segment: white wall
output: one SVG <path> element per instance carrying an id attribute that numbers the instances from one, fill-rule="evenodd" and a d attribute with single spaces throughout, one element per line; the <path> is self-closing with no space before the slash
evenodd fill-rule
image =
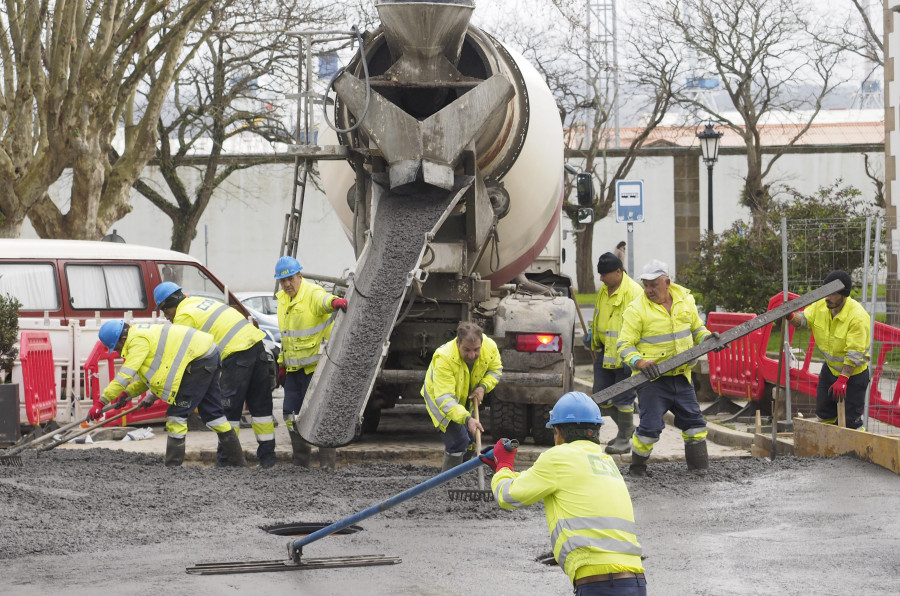
<path id="1" fill-rule="evenodd" d="M 292 164 L 274 164 L 237 171 L 216 193 L 202 219 L 190 253 L 203 262 L 235 291 L 268 290 L 274 287 L 273 272 L 279 252 L 285 215 L 290 208 L 293 170 Z M 670 156 L 638 159 L 627 178 L 644 181 L 645 222 L 634 224 L 634 242 L 630 247 L 637 272 L 649 259 L 658 258 L 674 266 L 675 251 L 673 161 Z M 325 196 L 310 184 L 305 201 L 298 258 L 307 272 L 338 277 L 355 265 L 352 248 Z M 807 195 L 839 178 L 862 191 L 865 198 L 870 198 L 875 190 L 865 174 L 861 155 L 854 153 L 790 154 L 779 159 L 771 179 L 773 183 L 792 186 Z M 738 204 L 745 160 L 743 156 L 721 156 L 714 169 L 714 228 L 720 233 L 737 219 L 749 219 L 749 211 Z M 170 248 L 171 221 L 135 191 L 132 199 L 133 211 L 112 227 L 130 243 Z M 594 226 L 594 259 L 626 238 L 626 224 L 618 224 L 612 214 Z M 705 231 L 707 219 L 707 170 L 697 159 L 700 172 L 700 228 Z M 567 254 L 567 262 L 563 264 L 563 273 L 575 277 L 575 242 L 572 233 L 566 233 L 562 244 Z M 65 175 L 51 193 L 59 203 L 67 194 L 70 178 Z M 161 181 L 155 168 L 147 168 L 147 179 L 161 189 Z M 28 223 L 23 226 L 22 237 L 37 237 Z M 883 154 L 870 154 L 870 159 L 883 169 Z M 572 230 L 572 223 L 564 216 L 561 229 Z"/>

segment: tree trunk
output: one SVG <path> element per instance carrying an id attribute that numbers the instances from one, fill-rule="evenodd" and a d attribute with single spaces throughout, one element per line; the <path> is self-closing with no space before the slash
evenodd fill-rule
<path id="1" fill-rule="evenodd" d="M 580 293 L 592 293 L 596 291 L 592 251 L 594 229 L 592 225 L 583 225 L 581 231 L 576 232 L 576 285 Z"/>

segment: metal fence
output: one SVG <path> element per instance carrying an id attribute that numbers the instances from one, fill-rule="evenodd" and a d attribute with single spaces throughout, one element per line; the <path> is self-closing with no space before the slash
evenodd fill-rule
<path id="1" fill-rule="evenodd" d="M 897 404 L 900 393 L 900 345 L 896 342 L 900 334 L 900 282 L 897 271 L 897 256 L 900 251 L 900 235 L 895 218 L 869 217 L 853 219 L 782 220 L 783 281 L 785 291 L 801 294 L 821 284 L 828 273 L 836 269 L 848 271 L 854 283 L 853 297 L 863 305 L 872 318 L 872 338 L 870 370 L 873 380 L 867 393 L 867 413 L 871 415 L 863 421 L 868 431 L 880 434 L 900 434 L 900 408 Z M 790 347 L 795 354 L 807 346 L 800 337 Z M 821 353 L 816 349 L 815 359 L 821 362 Z"/>

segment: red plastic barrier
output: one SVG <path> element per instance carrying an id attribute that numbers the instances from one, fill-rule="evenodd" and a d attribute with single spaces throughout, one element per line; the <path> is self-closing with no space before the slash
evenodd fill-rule
<path id="1" fill-rule="evenodd" d="M 718 395 L 728 395 L 753 400 L 761 400 L 764 390 L 764 383 L 759 373 L 759 340 L 762 330 L 757 330 L 731 343 L 727 349 L 717 352 L 710 352 L 707 356 L 709 364 L 709 377 L 712 388 Z M 709 312 L 706 326 L 708 330 L 721 333 L 754 318 L 755 314 L 739 313 Z"/>
<path id="2" fill-rule="evenodd" d="M 25 407 L 29 424 L 34 425 L 49 421 L 55 418 L 57 410 L 57 391 L 54 370 L 54 363 L 49 333 L 45 331 L 36 331 L 30 330 L 21 332 L 19 354 L 22 367 Z"/>
<path id="3" fill-rule="evenodd" d="M 109 353 L 107 348 L 98 341 L 90 353 L 84 366 L 85 382 L 85 397 L 91 400 L 94 405 L 99 403 L 101 392 L 99 373 L 99 362 L 104 359 L 107 363 L 108 378 L 104 387 L 115 378 L 116 371 L 115 366 L 115 360 L 120 357 L 117 352 Z M 137 411 L 111 423 L 114 426 L 125 426 L 139 422 L 159 421 L 164 420 L 168 404 L 162 400 L 158 400 L 149 408 Z M 113 409 L 106 412 L 106 417 L 113 417 L 123 410 Z M 132 406 L 137 403 L 133 401 Z"/>

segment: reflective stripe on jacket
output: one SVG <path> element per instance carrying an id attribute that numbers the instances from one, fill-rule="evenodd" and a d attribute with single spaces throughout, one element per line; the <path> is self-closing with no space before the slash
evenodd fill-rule
<path id="1" fill-rule="evenodd" d="M 513 509 L 543 500 L 554 556 L 571 581 L 587 575 L 626 572 L 642 573 L 641 547 L 636 538 L 633 508 L 627 487 L 614 460 L 604 452 L 604 448 L 590 441 L 582 440 L 553 447 L 540 455 L 532 467 L 519 474 L 505 467 L 493 475 L 491 489 L 501 509 Z"/>
<path id="2" fill-rule="evenodd" d="M 619 286 L 613 294 L 609 295 L 607 286 L 603 284 L 598 294 L 591 326 L 591 349 L 595 351 L 603 349 L 603 367 L 611 369 L 622 367 L 622 360 L 619 356 L 617 349 L 618 337 L 622 324 L 622 315 L 629 304 L 643 293 L 643 287 L 623 272 L 622 280 Z"/>
<path id="3" fill-rule="evenodd" d="M 641 359 L 648 359 L 659 363 L 698 344 L 710 333 L 700 320 L 694 300 L 687 288 L 671 282 L 669 289 L 672 299 L 671 312 L 667 312 L 663 306 L 650 301 L 644 293 L 626 308 L 617 346 L 619 357 L 632 368 L 632 374 L 641 374 L 634 364 Z M 693 364 L 687 364 L 665 374 L 674 376 L 685 374 L 690 380 L 690 369 Z"/>
<path id="4" fill-rule="evenodd" d="M 492 391 L 498 384 L 502 375 L 502 364 L 499 351 L 495 342 L 486 335 L 482 335 L 482 344 L 479 357 L 473 364 L 471 372 L 459 353 L 456 338 L 436 349 L 426 373 L 426 377 L 421 393 L 425 400 L 428 412 L 434 424 L 441 432 L 445 431 L 450 420 L 464 425 L 469 414 L 468 397 L 477 386 L 483 386 L 485 393 Z"/>
<path id="5" fill-rule="evenodd" d="M 822 353 L 830 370 L 837 376 L 845 365 L 853 367 L 853 376 L 867 369 L 870 358 L 870 316 L 858 302 L 848 296 L 843 307 L 836 317 L 832 317 L 830 310 L 827 306 L 824 299 L 816 302 L 805 309 L 802 313 L 802 320 L 813 332 L 816 346 Z"/>
<path id="6" fill-rule="evenodd" d="M 315 371 L 319 358 L 319 350 L 321 342 L 330 336 L 335 316 L 331 303 L 337 296 L 330 294 L 322 287 L 303 279 L 296 294 L 292 300 L 282 289 L 277 294 L 277 313 L 282 342 L 282 350 L 279 356 L 279 364 L 285 366 L 288 372 L 302 370 L 307 373 Z"/>
<path id="7" fill-rule="evenodd" d="M 219 349 L 222 360 L 233 353 L 243 351 L 253 346 L 265 337 L 265 332 L 258 329 L 237 310 L 219 301 L 208 298 L 198 297 L 187 297 L 178 304 L 174 318 L 173 323 L 187 326 L 211 334 Z"/>
<path id="8" fill-rule="evenodd" d="M 107 401 L 114 401 L 123 390 L 130 396 L 135 398 L 149 388 L 156 396 L 170 404 L 174 403 L 182 378 L 189 363 L 217 348 L 210 334 L 180 325 L 139 324 L 129 328 L 121 355 L 124 361 L 116 376 L 103 392 L 103 398 Z"/>

